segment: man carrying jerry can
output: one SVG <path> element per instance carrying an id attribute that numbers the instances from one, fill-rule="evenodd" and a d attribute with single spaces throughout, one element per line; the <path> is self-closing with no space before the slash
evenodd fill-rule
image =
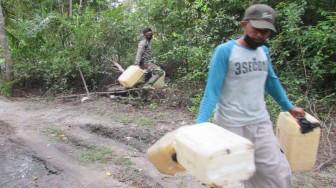
<path id="1" fill-rule="evenodd" d="M 138 47 L 135 64 L 139 66 L 140 66 L 140 68 L 152 75 L 150 79 L 144 84 L 143 88 L 146 89 L 154 89 L 153 85 L 162 75 L 163 77 L 164 72 L 162 69 L 153 62 L 153 54 L 151 45 L 150 40 L 152 39 L 153 33 L 151 29 L 150 28 L 146 28 L 143 30 L 143 34 L 144 38 L 139 42 Z"/>

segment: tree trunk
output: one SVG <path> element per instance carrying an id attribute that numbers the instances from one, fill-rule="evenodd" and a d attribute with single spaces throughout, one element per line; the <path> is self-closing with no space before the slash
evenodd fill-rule
<path id="1" fill-rule="evenodd" d="M 4 19 L 2 11 L 1 0 L 0 3 L 0 34 L 1 42 L 3 50 L 5 60 L 6 64 L 6 81 L 11 81 L 14 75 L 13 70 L 13 66 L 11 56 L 9 49 L 8 42 L 5 33 L 5 26 Z"/>
<path id="2" fill-rule="evenodd" d="M 64 16 L 64 6 L 63 2 L 59 2 L 59 9 L 62 16 L 63 18 Z"/>
<path id="3" fill-rule="evenodd" d="M 72 14 L 72 0 L 69 0 L 69 16 L 73 15 Z"/>
<path id="4" fill-rule="evenodd" d="M 78 12 L 80 15 L 80 11 L 82 6 L 82 0 L 80 0 L 79 3 L 79 8 Z M 78 19 L 78 13 L 77 15 L 77 21 Z"/>

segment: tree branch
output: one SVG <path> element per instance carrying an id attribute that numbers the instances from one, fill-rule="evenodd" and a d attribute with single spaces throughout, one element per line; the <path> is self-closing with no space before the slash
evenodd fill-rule
<path id="1" fill-rule="evenodd" d="M 125 70 L 119 65 L 121 64 L 116 63 L 118 62 L 113 61 L 111 62 L 119 69 L 116 69 L 123 73 Z"/>

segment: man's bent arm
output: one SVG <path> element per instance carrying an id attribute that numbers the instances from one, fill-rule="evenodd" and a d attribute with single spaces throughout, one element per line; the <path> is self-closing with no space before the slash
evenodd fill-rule
<path id="1" fill-rule="evenodd" d="M 268 51 L 267 48 L 264 48 L 265 51 L 268 57 L 268 76 L 266 81 L 265 88 L 266 92 L 271 95 L 272 98 L 279 104 L 283 111 L 287 111 L 293 108 L 294 106 L 290 101 L 283 88 L 278 78 L 274 72 L 272 66 L 270 59 L 270 56 Z"/>

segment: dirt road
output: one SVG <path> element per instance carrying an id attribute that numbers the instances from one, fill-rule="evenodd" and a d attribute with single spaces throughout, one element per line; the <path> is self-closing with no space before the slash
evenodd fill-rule
<path id="1" fill-rule="evenodd" d="M 190 175 L 186 173 L 170 176 L 160 175 L 145 157 L 145 152 L 151 143 L 153 143 L 166 132 L 173 129 L 182 124 L 186 124 L 192 119 L 186 114 L 175 109 L 173 114 L 166 114 L 154 113 L 159 109 L 152 108 L 146 109 L 117 103 L 105 98 L 82 103 L 78 100 L 70 102 L 48 102 L 20 100 L 10 101 L 1 97 L 0 102 L 0 119 L 1 135 L 0 144 L 1 154 L 0 166 L 1 172 L 0 177 L 1 187 L 126 187 L 205 187 Z M 149 116 L 141 116 L 140 111 L 145 111 Z M 156 117 L 152 117 L 153 113 Z"/>
<path id="2" fill-rule="evenodd" d="M 162 106 L 153 102 L 147 104 L 133 105 L 120 103 L 107 98 L 95 98 L 94 100 L 82 102 L 78 99 L 66 101 L 49 101 L 21 99 L 9 100 L 0 96 L 0 187 L 129 187 L 157 188 L 161 187 L 170 188 L 200 188 L 205 187 L 187 172 L 171 176 L 160 174 L 145 157 L 145 150 L 167 132 L 175 129 L 180 126 L 195 123 L 188 112 L 184 109 L 167 106 Z M 327 186 L 336 186 L 335 179 L 335 167 L 330 167 L 327 172 L 295 174 L 294 179 L 297 187 L 307 187 L 304 185 L 314 185 L 313 177 L 321 177 L 316 184 L 323 187 L 323 181 Z M 230 187 L 242 187 L 241 183 Z"/>

